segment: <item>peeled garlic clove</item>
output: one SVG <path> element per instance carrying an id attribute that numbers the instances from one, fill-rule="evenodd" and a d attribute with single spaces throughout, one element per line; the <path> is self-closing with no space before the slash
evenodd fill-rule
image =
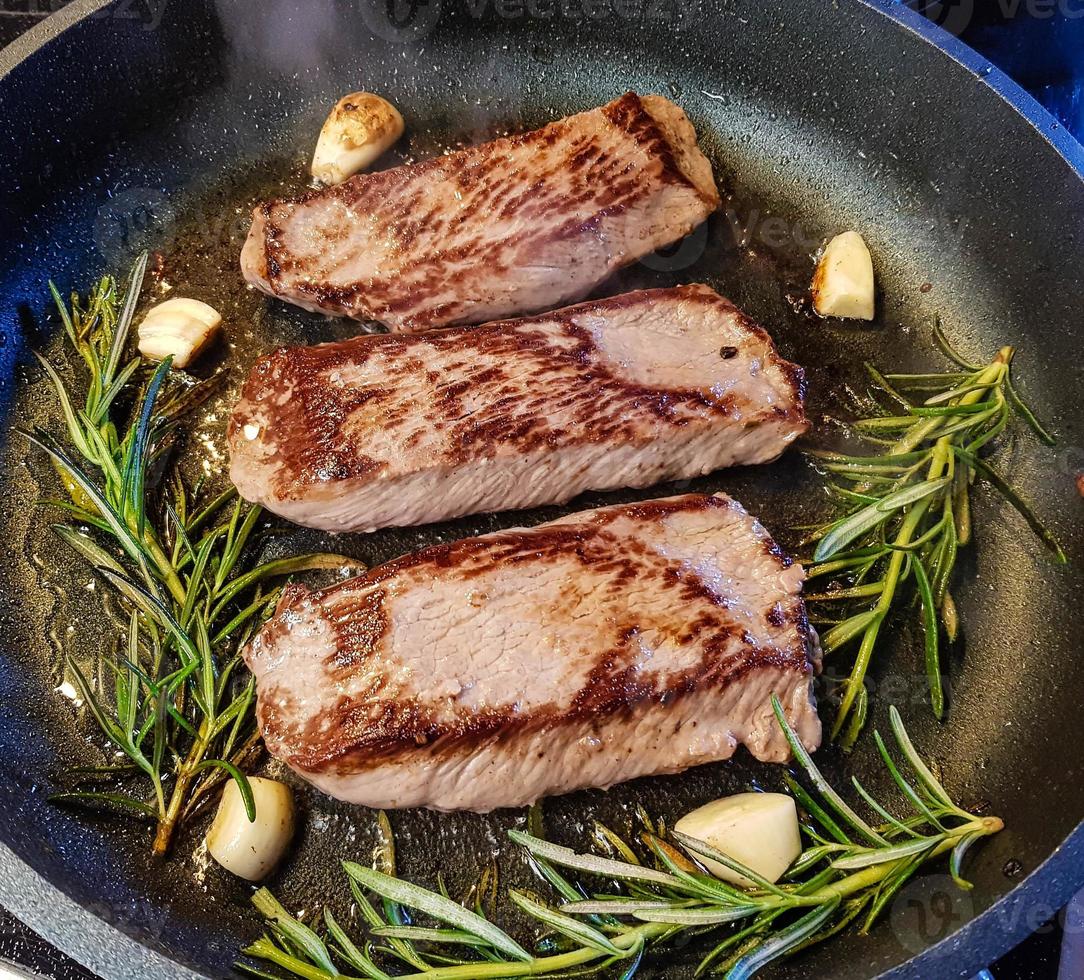
<path id="1" fill-rule="evenodd" d="M 404 122 L 399 112 L 390 102 L 372 93 L 359 92 L 344 97 L 336 105 L 325 122 L 318 138 L 311 169 L 313 176 L 325 184 L 332 185 L 341 183 L 353 174 L 370 166 L 400 138 L 404 131 Z"/>
<path id="2" fill-rule="evenodd" d="M 200 353 L 213 337 L 222 321 L 221 315 L 212 307 L 202 301 L 178 297 L 158 304 L 147 313 L 138 330 L 138 350 L 146 357 L 152 360 L 162 360 L 169 356 L 173 356 L 172 367 L 184 368 Z"/>
<path id="3" fill-rule="evenodd" d="M 828 243 L 818 263 L 812 285 L 814 307 L 823 316 L 872 320 L 875 314 L 874 275 L 870 253 L 862 237 L 855 231 L 839 234 Z"/>
<path id="4" fill-rule="evenodd" d="M 294 805 L 292 792 L 288 786 L 275 780 L 250 776 L 248 780 L 255 804 L 255 821 L 249 821 L 237 782 L 231 779 L 225 786 L 217 813 L 205 839 L 208 851 L 215 861 L 231 873 L 251 881 L 257 881 L 268 875 L 284 854 L 294 835 Z"/>
<path id="5" fill-rule="evenodd" d="M 674 826 L 675 830 L 705 843 L 774 883 L 778 881 L 802 851 L 796 807 L 792 798 L 784 794 L 762 793 L 742 793 L 711 802 L 683 816 Z M 752 881 L 719 863 L 696 855 L 697 859 L 718 878 L 742 886 L 754 885 Z"/>

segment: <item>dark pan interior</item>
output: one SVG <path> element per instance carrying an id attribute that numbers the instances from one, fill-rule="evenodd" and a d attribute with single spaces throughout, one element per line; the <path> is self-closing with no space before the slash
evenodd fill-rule
<path id="1" fill-rule="evenodd" d="M 227 360 L 236 383 L 256 356 L 274 344 L 345 337 L 356 327 L 291 309 L 243 287 L 236 259 L 254 200 L 303 188 L 307 158 L 327 108 L 341 93 L 362 88 L 385 93 L 404 111 L 409 134 L 396 159 L 417 158 L 604 102 L 628 89 L 666 94 L 690 113 L 727 195 L 723 210 L 687 242 L 617 276 L 600 291 L 705 280 L 748 310 L 808 372 L 811 413 L 821 439 L 863 399 L 863 358 L 883 365 L 944 367 L 929 339 L 933 317 L 976 359 L 1017 344 L 1020 385 L 1060 438 L 1050 451 L 1023 432 L 1005 452 L 1003 466 L 1059 533 L 1074 564 L 1056 568 L 1007 505 L 979 491 L 976 545 L 961 560 L 956 589 L 966 636 L 951 658 L 951 711 L 942 726 L 928 714 L 915 632 L 901 622 L 873 675 L 877 723 L 892 700 L 961 802 L 985 802 L 1009 824 L 970 864 L 976 891 L 940 903 L 941 877 L 912 887 L 872 936 L 845 938 L 781 967 L 773 976 L 866 977 L 896 967 L 988 908 L 1052 854 L 1084 815 L 1084 766 L 1075 733 L 1079 717 L 1080 500 L 1071 477 L 1084 463 L 1080 412 L 1084 193 L 1080 179 L 1048 142 L 977 76 L 861 2 L 602 4 L 597 17 L 507 15 L 520 7 L 429 2 L 405 26 L 389 23 L 382 4 L 264 0 L 192 0 L 183 4 L 120 4 L 81 22 L 0 81 L 0 298 L 0 398 L 7 428 L 40 423 L 58 431 L 56 407 L 28 351 L 56 347 L 55 322 L 45 315 L 48 276 L 67 289 L 124 267 L 142 246 L 161 254 L 161 274 L 178 292 L 208 300 L 226 314 Z M 86 656 L 103 643 L 99 593 L 51 535 L 36 499 L 43 465 L 17 436 L 5 440 L 0 513 L 0 840 L 37 873 L 142 943 L 211 976 L 225 976 L 240 944 L 258 931 L 246 888 L 206 861 L 193 826 L 167 864 L 150 863 L 145 828 L 47 804 L 67 762 L 101 760 L 101 744 L 60 690 L 59 649 L 69 644 Z M 781 772 L 742 757 L 731 763 L 546 802 L 547 830 L 564 842 L 584 841 L 593 818 L 628 831 L 636 803 L 666 818 L 751 783 L 776 788 Z M 523 812 L 482 816 L 394 813 L 404 873 L 432 884 L 439 870 L 455 893 L 496 857 L 506 884 L 525 880 L 526 867 L 502 840 Z M 292 909 L 350 908 L 338 859 L 369 859 L 374 815 L 301 788 L 304 825 L 295 854 L 271 883 Z M 825 236 L 853 227 L 864 233 L 874 253 L 881 293 L 878 321 L 869 328 L 820 322 L 805 302 L 814 252 Z M 738 496 L 786 545 L 826 503 L 813 472 L 793 453 L 774 466 L 724 473 L 691 485 Z M 279 527 L 267 549 L 335 548 L 375 563 L 433 541 L 542 520 L 601 502 L 674 492 L 665 486 L 646 494 L 588 495 L 567 508 L 477 517 L 441 526 L 337 539 Z M 1022 927 L 1014 918 L 936 951 L 907 968 L 917 977 L 969 975 Z M 187 450 L 224 479 L 222 430 L 228 392 L 197 423 Z M 839 786 L 852 772 L 890 797 L 868 738 L 846 763 L 829 747 L 817 757 Z M 690 953 L 650 966 L 644 976 L 683 977 Z M 111 975 L 136 975 L 119 945 Z M 56 922 L 49 932 L 71 950 L 81 945 Z M 1062 894 L 1083 875 L 1078 867 L 1060 875 Z"/>

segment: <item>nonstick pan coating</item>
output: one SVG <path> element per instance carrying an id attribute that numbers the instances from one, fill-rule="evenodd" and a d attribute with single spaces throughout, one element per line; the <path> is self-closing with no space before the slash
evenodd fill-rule
<path id="1" fill-rule="evenodd" d="M 58 347 L 45 307 L 46 279 L 81 288 L 103 271 L 121 271 L 140 247 L 154 248 L 174 289 L 210 301 L 226 313 L 229 363 L 237 380 L 256 356 L 275 343 L 347 336 L 355 326 L 306 314 L 245 290 L 235 262 L 253 200 L 301 189 L 310 146 L 328 108 L 342 93 L 364 87 L 387 95 L 404 111 L 410 135 L 399 156 L 419 157 L 592 106 L 630 89 L 661 92 L 680 103 L 692 117 L 727 195 L 723 210 L 686 244 L 631 268 L 599 291 L 707 280 L 756 317 L 809 372 L 811 413 L 824 433 L 827 417 L 853 412 L 865 357 L 890 365 L 943 367 L 929 340 L 935 315 L 963 349 L 981 357 L 1007 342 L 1019 346 L 1018 377 L 1036 409 L 1059 435 L 1059 449 L 1046 451 L 1024 432 L 1005 453 L 1004 467 L 1064 540 L 1072 564 L 1056 568 L 1006 505 L 979 491 L 976 544 L 961 561 L 956 592 L 966 636 L 951 660 L 951 711 L 939 726 L 926 709 L 916 634 L 902 623 L 874 673 L 876 724 L 895 700 L 921 749 L 932 756 L 962 803 L 987 802 L 1009 828 L 978 851 L 970 867 L 974 893 L 951 893 L 938 873 L 912 886 L 870 937 L 846 937 L 778 968 L 778 977 L 968 976 L 1054 912 L 1084 878 L 1078 822 L 1084 814 L 1078 676 L 1082 543 L 1074 471 L 1084 466 L 1079 408 L 1084 207 L 1080 149 L 1007 80 L 896 4 L 844 1 L 503 5 L 430 1 L 389 20 L 383 4 L 236 0 L 104 4 L 77 2 L 0 59 L 0 304 L 0 407 L 8 428 L 58 419 L 29 349 Z M 27 449 L 16 435 L 5 440 L 0 499 L 0 900 L 63 948 L 107 977 L 227 975 L 239 946 L 259 931 L 245 888 L 199 854 L 200 826 L 191 827 L 167 864 L 148 861 L 146 828 L 47 804 L 68 763 L 100 759 L 100 743 L 61 691 L 60 645 L 88 655 L 103 642 L 98 591 L 48 531 Z M 557 840 L 580 841 L 594 817 L 627 830 L 633 804 L 667 817 L 751 783 L 777 788 L 781 771 L 740 758 L 732 763 L 546 802 L 546 827 Z M 440 815 L 394 814 L 405 874 L 460 890 L 495 856 L 506 884 L 526 880 L 523 862 L 502 841 L 524 814 Z M 369 859 L 373 815 L 302 790 L 303 828 L 295 855 L 271 883 L 292 909 L 349 908 L 338 858 Z M 862 231 L 876 256 L 881 314 L 872 328 L 818 322 L 803 299 L 819 242 L 846 227 Z M 826 505 L 815 476 L 795 453 L 773 466 L 720 474 L 692 486 L 734 493 L 788 545 L 797 526 Z M 281 551 L 330 546 L 376 562 L 436 540 L 550 518 L 557 510 L 477 517 L 441 526 L 336 540 L 285 528 L 267 547 Z M 188 447 L 222 480 L 222 423 L 229 392 L 199 420 Z M 829 747 L 817 757 L 838 785 L 855 772 L 875 791 L 889 793 L 867 739 L 846 763 Z M 694 957 L 678 952 L 643 975 L 681 978 Z M 565 511 L 636 494 L 583 497 Z"/>

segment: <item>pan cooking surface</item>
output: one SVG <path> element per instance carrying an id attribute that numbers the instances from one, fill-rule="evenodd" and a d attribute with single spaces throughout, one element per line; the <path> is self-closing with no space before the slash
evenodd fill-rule
<path id="1" fill-rule="evenodd" d="M 11 156 L 0 241 L 8 426 L 59 428 L 57 408 L 41 374 L 23 355 L 32 347 L 60 350 L 45 308 L 45 278 L 82 290 L 102 271 L 121 272 L 143 246 L 156 252 L 154 280 L 222 310 L 232 386 L 194 421 L 186 449 L 189 471 L 225 481 L 224 423 L 232 396 L 254 358 L 274 345 L 337 339 L 358 329 L 268 300 L 243 285 L 236 263 L 254 201 L 304 189 L 308 155 L 327 108 L 343 93 L 363 87 L 385 94 L 404 112 L 409 134 L 389 164 L 436 153 L 603 103 L 628 89 L 666 94 L 688 111 L 725 193 L 723 209 L 687 241 L 616 276 L 598 294 L 683 282 L 707 281 L 769 329 L 784 355 L 806 367 L 815 440 L 831 440 L 834 418 L 860 411 L 865 394 L 863 359 L 900 369 L 942 369 L 928 333 L 937 314 L 960 347 L 979 358 L 1016 343 L 1018 377 L 1040 415 L 1060 436 L 1061 450 L 1047 451 L 1023 431 L 1004 455 L 1005 467 L 1060 535 L 1073 561 L 1081 559 L 1072 447 L 1084 445 L 1077 407 L 1082 194 L 1062 160 L 974 79 L 864 7 L 766 12 L 756 3 L 730 3 L 656 23 L 619 16 L 599 27 L 446 9 L 432 33 L 414 44 L 372 37 L 357 7 L 225 1 L 170 7 L 154 31 L 98 18 L 65 38 L 90 70 L 129 80 L 104 107 L 56 104 L 47 126 L 67 134 L 63 149 L 32 143 Z M 951 656 L 951 707 L 946 724 L 937 726 L 927 709 L 918 632 L 901 620 L 872 674 L 876 724 L 896 702 L 919 746 L 939 764 L 950 791 L 967 807 L 984 800 L 1009 826 L 971 859 L 974 894 L 950 893 L 939 876 L 917 881 L 871 937 L 846 937 L 778 970 L 776 976 L 867 976 L 904 961 L 987 907 L 1048 856 L 1084 814 L 1084 782 L 1074 740 L 1077 643 L 1071 596 L 1081 594 L 1081 573 L 1052 565 L 1007 505 L 978 493 L 975 545 L 961 557 L 956 590 L 965 638 Z M 0 547 L 0 788 L 15 805 L 0 812 L 0 839 L 50 880 L 142 942 L 211 975 L 226 975 L 239 946 L 259 932 L 245 886 L 208 861 L 199 844 L 205 825 L 189 827 L 168 864 L 151 863 L 145 827 L 47 805 L 66 765 L 103 762 L 101 742 L 65 695 L 60 649 L 88 658 L 104 643 L 101 596 L 88 572 L 64 553 L 32 499 L 56 493 L 48 467 L 15 435 L 4 452 Z M 789 548 L 826 504 L 817 475 L 792 451 L 779 463 L 646 491 L 583 496 L 568 507 L 474 517 L 439 526 L 334 538 L 268 521 L 267 554 L 329 548 L 374 564 L 432 542 L 540 521 L 599 504 L 698 489 L 737 496 Z M 755 785 L 777 790 L 782 772 L 740 754 L 736 761 L 546 801 L 546 831 L 560 843 L 586 843 L 594 819 L 631 833 L 637 805 L 670 822 L 696 804 Z M 403 874 L 431 886 L 439 873 L 458 895 L 494 860 L 504 885 L 531 884 L 524 862 L 503 840 L 525 814 L 392 813 Z M 374 843 L 373 813 L 328 799 L 294 780 L 303 816 L 297 848 L 271 884 L 291 909 L 351 908 L 339 859 L 368 860 Z M 804 298 L 822 239 L 852 226 L 866 234 L 878 268 L 880 318 L 871 329 L 824 323 L 811 314 Z M 828 746 L 816 758 L 837 787 L 856 774 L 877 795 L 892 798 L 867 736 L 849 760 Z M 645 971 L 644 976 L 684 976 L 696 950 Z M 72 87 L 74 69 L 52 62 L 45 52 L 36 69 Z M 953 84 L 934 92 L 921 71 L 925 57 Z M 888 32 L 902 53 L 898 63 L 876 60 Z M 19 96 L 53 106 L 53 96 L 20 82 Z M 950 960 L 939 960 L 922 975 L 948 975 Z M 505 909 L 513 929 L 527 924 Z"/>

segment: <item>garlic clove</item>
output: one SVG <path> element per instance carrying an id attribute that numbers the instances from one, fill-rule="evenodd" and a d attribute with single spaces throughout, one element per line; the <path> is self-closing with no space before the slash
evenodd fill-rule
<path id="1" fill-rule="evenodd" d="M 390 102 L 372 93 L 358 92 L 345 96 L 335 106 L 322 127 L 316 146 L 311 169 L 313 176 L 327 185 L 339 184 L 355 173 L 370 166 L 400 138 L 404 131 L 404 122 L 400 113 Z"/>
<path id="2" fill-rule="evenodd" d="M 801 840 L 796 808 L 793 799 L 785 794 L 763 793 L 742 793 L 711 802 L 683 816 L 674 826 L 675 830 L 705 843 L 774 883 L 780 879 L 787 869 L 802 852 Z M 742 886 L 751 886 L 753 881 L 717 862 L 696 856 L 719 879 Z"/>
<path id="3" fill-rule="evenodd" d="M 283 783 L 262 777 L 249 777 L 255 808 L 255 821 L 249 821 L 237 782 L 232 779 L 225 784 L 218 810 L 205 839 L 208 851 L 215 861 L 231 873 L 251 881 L 257 881 L 269 874 L 281 859 L 294 835 L 295 813 L 292 790 Z"/>
<path id="4" fill-rule="evenodd" d="M 212 307 L 198 300 L 178 297 L 164 301 L 148 311 L 138 330 L 138 350 L 148 359 L 160 361 L 169 356 L 173 356 L 172 367 L 184 368 L 205 348 L 217 331 L 222 321 L 221 315 Z"/>
<path id="5" fill-rule="evenodd" d="M 875 293 L 874 274 L 871 255 L 862 237 L 856 232 L 850 231 L 837 236 L 828 243 L 818 263 L 812 285 L 814 307 L 821 316 L 873 320 L 875 313 Z"/>

